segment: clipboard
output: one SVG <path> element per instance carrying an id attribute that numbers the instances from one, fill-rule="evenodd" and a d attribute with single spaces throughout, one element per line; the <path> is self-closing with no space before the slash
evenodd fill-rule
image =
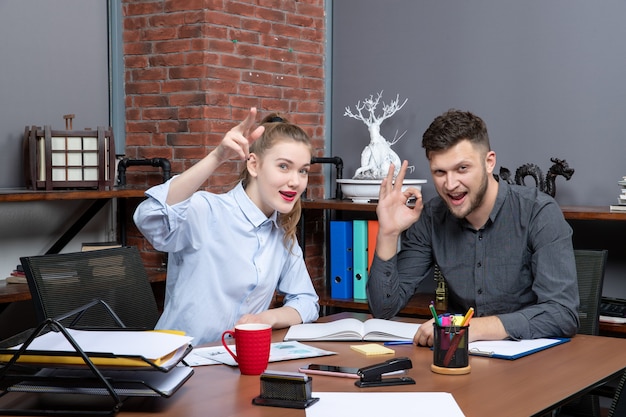
<path id="1" fill-rule="evenodd" d="M 468 349 L 470 355 L 481 356 L 500 359 L 511 360 L 515 360 L 535 353 L 570 341 L 570 338 L 538 338 L 538 339 L 510 340 L 482 341 L 469 342 Z"/>

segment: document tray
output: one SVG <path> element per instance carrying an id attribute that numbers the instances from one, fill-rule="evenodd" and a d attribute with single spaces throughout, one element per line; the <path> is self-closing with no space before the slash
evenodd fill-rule
<path id="1" fill-rule="evenodd" d="M 57 320 L 47 319 L 29 334 L 24 343 L 17 349 L 5 349 L 0 352 L 9 358 L 4 366 L 0 367 L 0 415 L 59 415 L 82 414 L 113 415 L 119 412 L 123 403 L 121 397 L 152 397 L 156 396 L 169 397 L 193 374 L 193 368 L 174 364 L 166 370 L 153 365 L 141 369 L 133 368 L 114 368 L 99 369 L 91 358 L 98 359 L 98 353 L 86 353 L 67 330 Z M 58 331 L 66 340 L 76 352 L 62 352 L 28 351 L 29 345 L 41 334 L 48 331 Z M 68 397 L 59 404 L 59 409 L 42 406 L 33 409 L 29 404 L 34 402 L 24 397 L 25 402 L 20 402 L 23 408 L 14 408 L 16 403 L 10 399 L 15 395 L 31 395 L 50 396 L 61 398 Z M 94 408 L 96 401 L 81 402 L 80 398 L 86 395 L 110 399 L 108 408 Z M 37 366 L 31 361 L 19 362 L 22 357 L 26 358 L 33 355 L 37 357 L 48 358 L 50 363 L 45 366 Z M 72 358 L 82 362 L 82 366 L 55 363 L 55 357 Z M 189 350 L 181 348 L 182 353 L 177 356 L 180 363 Z M 112 354 L 104 354 L 103 357 L 111 359 Z M 76 398 L 77 405 L 71 400 Z"/>
<path id="2" fill-rule="evenodd" d="M 109 380 L 114 391 L 120 396 L 163 397 L 169 398 L 193 375 L 193 368 L 185 366 L 178 366 L 167 372 L 161 372 L 150 370 L 145 371 L 137 370 L 130 371 L 120 370 L 108 370 L 102 371 L 102 375 Z M 84 369 L 67 369 L 43 368 L 30 377 L 22 377 L 22 381 L 6 388 L 9 392 L 48 393 L 65 394 L 110 395 L 101 382 L 91 371 Z"/>

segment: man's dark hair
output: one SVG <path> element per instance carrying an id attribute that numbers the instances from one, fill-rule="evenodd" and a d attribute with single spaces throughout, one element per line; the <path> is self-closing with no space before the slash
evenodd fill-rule
<path id="1" fill-rule="evenodd" d="M 454 146 L 463 140 L 469 140 L 473 145 L 483 147 L 488 151 L 490 150 L 490 145 L 486 126 L 483 120 L 472 113 L 451 109 L 436 118 L 430 125 L 423 135 L 422 146 L 425 150 L 428 159 L 431 152 L 445 150 Z"/>

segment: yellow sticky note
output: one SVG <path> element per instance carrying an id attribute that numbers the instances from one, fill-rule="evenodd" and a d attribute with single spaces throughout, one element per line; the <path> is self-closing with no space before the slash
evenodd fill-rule
<path id="1" fill-rule="evenodd" d="M 350 348 L 356 351 L 368 356 L 373 355 L 382 355 L 395 353 L 395 351 L 382 345 L 378 344 L 372 344 L 356 345 L 351 345 Z"/>

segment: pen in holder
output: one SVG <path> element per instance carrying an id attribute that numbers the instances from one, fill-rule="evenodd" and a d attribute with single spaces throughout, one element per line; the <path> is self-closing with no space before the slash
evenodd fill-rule
<path id="1" fill-rule="evenodd" d="M 457 326 L 453 325 L 447 326 L 439 326 L 436 321 L 434 325 L 433 363 L 431 366 L 431 370 L 436 373 L 451 375 L 460 375 L 469 373 L 471 369 L 469 362 L 468 339 L 469 326 Z"/>

